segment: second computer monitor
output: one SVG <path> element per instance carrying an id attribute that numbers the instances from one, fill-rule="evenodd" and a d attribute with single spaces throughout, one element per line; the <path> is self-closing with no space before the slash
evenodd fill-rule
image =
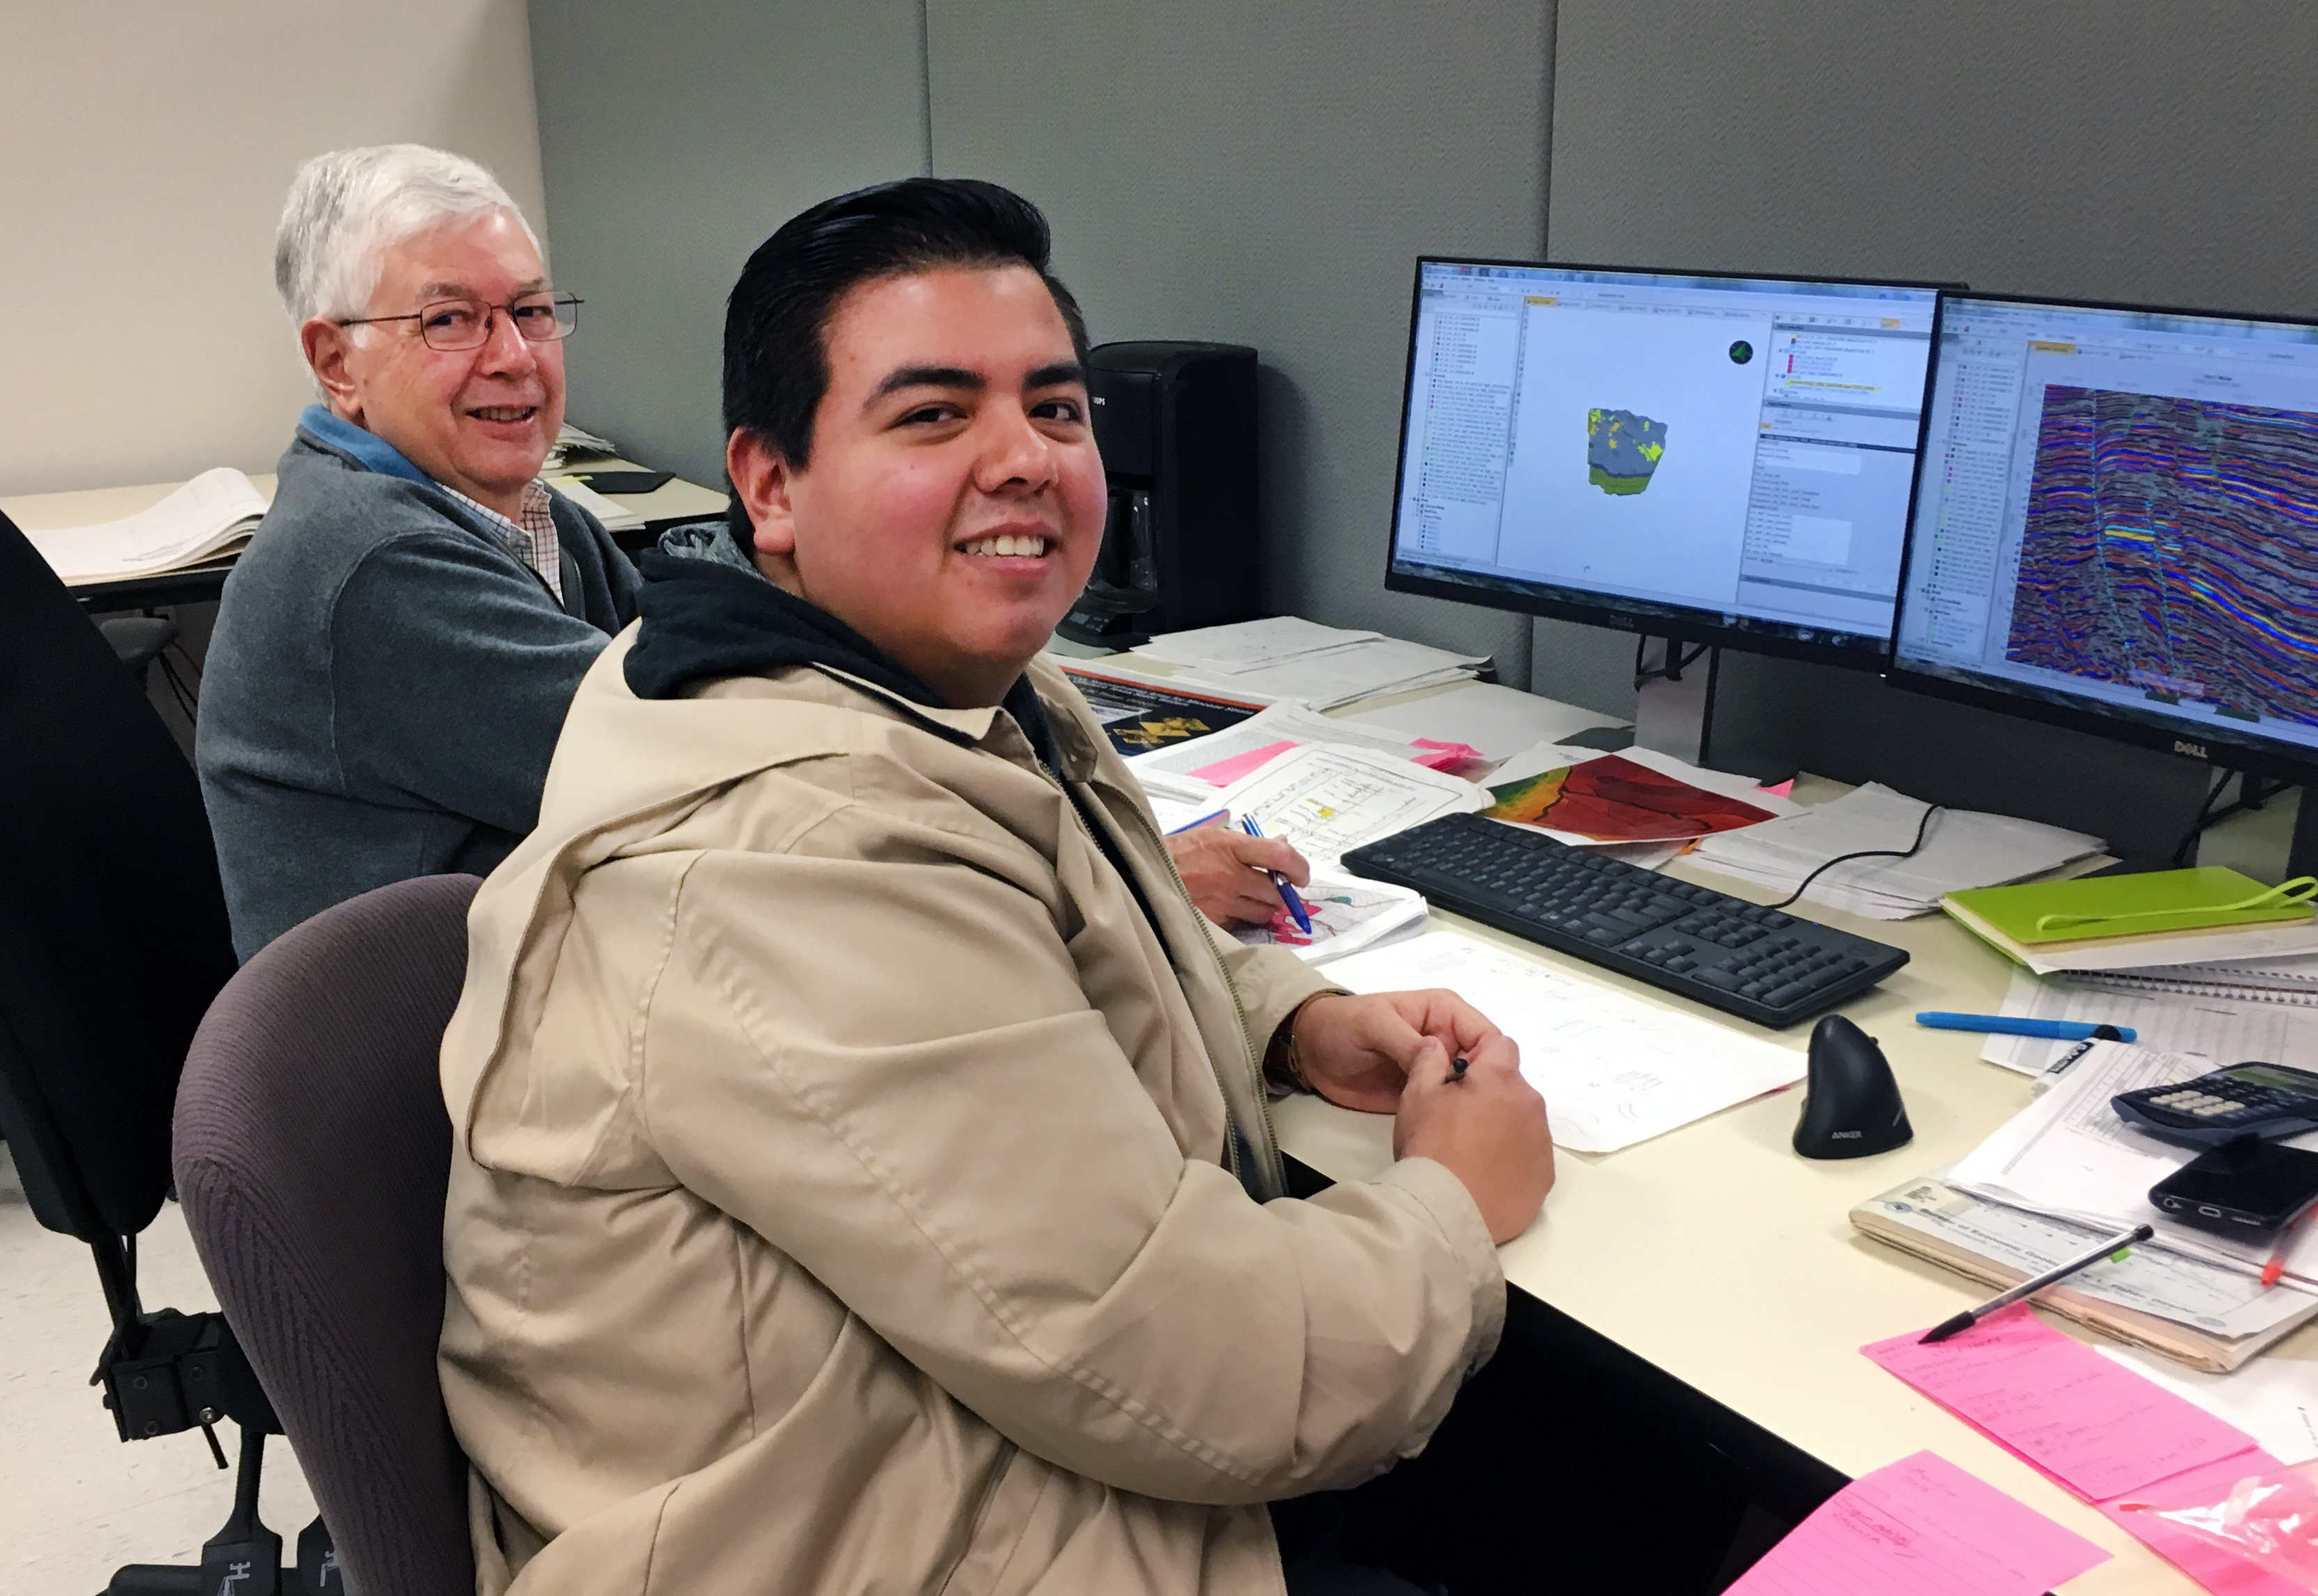
<path id="1" fill-rule="evenodd" d="M 2318 327 L 2302 320 L 1977 295 L 1948 301 L 1892 663 L 1892 679 L 1902 686 L 2292 780 L 2318 779 Z"/>
<path id="2" fill-rule="evenodd" d="M 1661 635 L 1876 668 L 1889 642 L 1939 296 L 1935 285 L 1730 276 L 1424 258 L 1417 269 L 1388 587 Z"/>

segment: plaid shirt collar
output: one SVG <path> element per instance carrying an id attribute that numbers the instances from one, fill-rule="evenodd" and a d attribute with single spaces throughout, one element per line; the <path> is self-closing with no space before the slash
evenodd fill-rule
<path id="1" fill-rule="evenodd" d="M 541 577 L 560 603 L 563 601 L 559 539 L 552 513 L 550 491 L 541 480 L 535 480 L 525 486 L 519 520 L 513 520 L 447 486 L 436 483 L 445 492 L 474 512 L 508 543 L 513 552 Z"/>

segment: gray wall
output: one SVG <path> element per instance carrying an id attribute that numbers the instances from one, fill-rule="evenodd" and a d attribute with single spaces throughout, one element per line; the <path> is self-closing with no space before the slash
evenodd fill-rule
<path id="1" fill-rule="evenodd" d="M 1056 229 L 1058 270 L 1083 301 L 1095 339 L 1209 338 L 1254 345 L 1262 354 L 1264 600 L 1270 608 L 1496 655 L 1507 681 L 1526 683 L 1528 626 L 1519 617 L 1383 592 L 1414 257 L 1422 250 L 1532 256 L 1542 244 L 1550 0 L 1424 0 L 1352 7 L 1314 0 L 1226 6 L 1202 0 L 932 0 L 929 34 L 935 170 L 1006 183 L 1045 207 Z"/>
<path id="2" fill-rule="evenodd" d="M 712 0 L 530 0 L 532 52 L 555 278 L 588 300 L 570 354 L 571 419 L 611 437 L 645 461 L 708 485 L 724 480 L 718 395 L 723 301 L 750 251 L 786 217 L 831 193 L 924 171 L 926 163 L 921 9 L 918 0 L 843 0 L 842 4 L 738 4 Z"/>
<path id="3" fill-rule="evenodd" d="M 1262 351 L 1266 605 L 1496 656 L 1507 681 L 1526 683 L 1530 628 L 1521 618 L 1382 591 L 1413 257 L 1423 248 L 1531 256 L 1542 247 L 1551 0 L 1426 0 L 1399 7 L 1108 0 L 849 0 L 844 4 L 531 0 L 537 94 L 556 275 L 589 299 L 571 354 L 573 418 L 701 481 L 722 480 L 715 400 L 722 300 L 750 247 L 796 209 L 849 188 L 925 169 L 1007 182 L 1045 206 L 1056 227 L 1059 270 L 1084 302 L 1096 338 L 1180 337 L 1245 342 Z"/>
<path id="4" fill-rule="evenodd" d="M 2318 313 L 2318 165 L 2309 158 L 2318 130 L 2318 10 L 2303 0 L 2110 0 L 2099 4 L 1965 0 L 1903 6 L 1875 0 L 1738 6 L 1712 0 L 1560 0 L 1558 31 L 1549 247 L 1559 259 L 1963 280 L 1989 290 Z M 2202 791 L 2202 767 L 1884 689 L 1874 679 L 1777 661 L 1726 658 L 1718 736 L 1851 780 L 1874 776 L 1921 795 L 2075 823 L 2134 847 L 2171 846 Z M 1598 703 L 1631 660 L 1630 637 L 1541 626 L 1536 690 Z"/>

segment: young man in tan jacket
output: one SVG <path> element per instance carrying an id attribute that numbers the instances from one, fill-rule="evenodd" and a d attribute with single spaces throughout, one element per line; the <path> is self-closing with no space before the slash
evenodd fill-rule
<path id="1" fill-rule="evenodd" d="M 472 1462 L 484 1592 L 1281 1592 L 1283 1563 L 1265 1503 L 1361 1483 L 1418 1450 L 1496 1341 L 1505 1302 L 1494 1247 L 1532 1223 L 1552 1178 L 1545 1115 L 1507 1037 L 1449 992 L 1346 996 L 1278 950 L 1242 947 L 1192 909 L 1138 791 L 1073 689 L 1037 652 L 1088 576 L 1102 526 L 1102 471 L 1088 424 L 1077 308 L 1049 274 L 1044 219 L 993 184 L 920 178 L 830 201 L 787 223 L 748 263 L 727 316 L 724 400 L 743 560 L 647 556 L 641 622 L 616 639 L 580 686 L 552 767 L 538 826 L 476 899 L 468 987 L 443 1050 L 454 1143 L 442 1376 L 455 1429 Z M 1265 1075 L 1396 1119 L 1397 1163 L 1379 1180 L 1287 1198 Z"/>

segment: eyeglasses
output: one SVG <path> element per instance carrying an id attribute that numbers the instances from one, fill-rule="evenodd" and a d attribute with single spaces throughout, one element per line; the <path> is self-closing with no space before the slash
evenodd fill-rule
<path id="1" fill-rule="evenodd" d="M 418 312 L 391 316 L 338 318 L 337 325 L 344 327 L 407 320 L 417 320 L 421 338 L 429 347 L 441 351 L 461 351 L 483 346 L 492 335 L 498 313 L 504 310 L 523 339 L 535 343 L 562 340 L 577 328 L 578 309 L 584 301 L 576 296 L 544 291 L 518 296 L 501 307 L 467 297 L 429 302 Z"/>

